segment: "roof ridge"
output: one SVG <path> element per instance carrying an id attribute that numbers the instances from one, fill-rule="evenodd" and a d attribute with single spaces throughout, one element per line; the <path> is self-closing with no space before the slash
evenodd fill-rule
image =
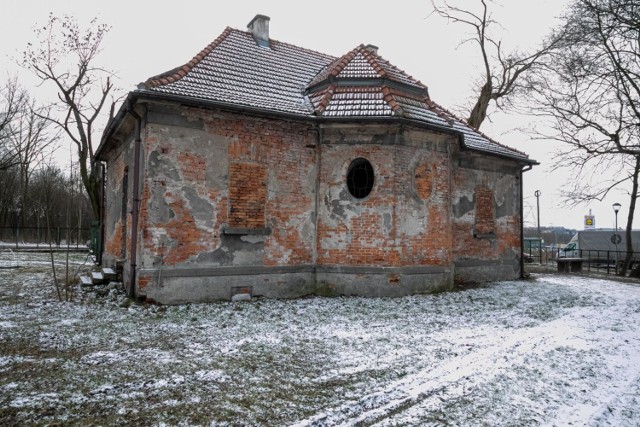
<path id="1" fill-rule="evenodd" d="M 437 115 L 446 121 L 450 122 L 454 119 L 460 121 L 466 124 L 466 121 L 457 117 L 457 116 L 434 101 L 430 99 L 426 99 L 425 101 L 430 110 L 431 110 Z"/>
<path id="2" fill-rule="evenodd" d="M 396 114 L 403 116 L 404 112 L 400 104 L 396 101 L 394 90 L 386 85 L 383 85 L 382 88 L 383 99 Z"/>
<path id="3" fill-rule="evenodd" d="M 332 57 L 334 59 L 321 69 L 307 85 L 307 89 L 308 89 L 324 81 L 330 81 L 338 76 L 355 57 L 358 52 L 358 47 L 356 47 L 346 53 L 338 57 Z"/>
<path id="4" fill-rule="evenodd" d="M 160 74 L 151 77 L 141 84 L 148 88 L 157 87 L 175 82 L 183 78 L 230 35 L 233 32 L 242 33 L 252 35 L 249 31 L 244 31 L 227 26 L 221 34 L 198 53 L 187 63 Z M 311 53 L 331 59 L 335 61 L 335 56 L 298 46 L 290 43 L 279 41 L 271 38 L 269 43 L 274 42 L 277 44 L 293 48 L 302 51 Z"/>
<path id="5" fill-rule="evenodd" d="M 368 60 L 370 64 L 373 62 L 380 68 L 380 71 L 374 66 L 375 70 L 381 73 L 382 77 L 387 77 L 393 79 L 389 74 L 385 68 L 387 67 L 415 83 L 428 89 L 428 86 L 423 83 L 419 80 L 415 78 L 402 69 L 397 66 L 393 64 L 382 56 L 377 53 L 370 50 L 363 44 L 358 46 L 358 47 Z"/>
<path id="6" fill-rule="evenodd" d="M 163 73 L 149 78 L 145 82 L 141 83 L 147 88 L 157 87 L 178 81 L 188 74 L 198 63 L 208 55 L 219 45 L 224 41 L 233 30 L 232 28 L 227 26 L 221 34 L 185 64 Z"/>
<path id="7" fill-rule="evenodd" d="M 372 67 L 382 78 L 389 77 L 385 69 L 380 64 L 376 58 L 381 58 L 378 54 L 371 51 L 363 44 L 360 44 L 356 49 L 362 54 L 367 61 Z"/>
<path id="8" fill-rule="evenodd" d="M 329 73 L 330 76 L 335 77 L 339 75 L 344 69 L 356 56 L 356 52 L 357 48 L 356 47 L 339 58 L 337 62 L 334 66 Z"/>
<path id="9" fill-rule="evenodd" d="M 331 85 L 325 89 L 321 99 L 318 103 L 318 107 L 315 109 L 317 114 L 319 113 L 321 115 L 326 109 L 335 91 L 335 85 Z"/>

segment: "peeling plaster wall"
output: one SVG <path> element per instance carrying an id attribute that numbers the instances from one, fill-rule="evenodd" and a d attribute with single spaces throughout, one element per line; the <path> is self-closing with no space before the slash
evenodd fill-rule
<path id="1" fill-rule="evenodd" d="M 196 262 L 196 257 L 200 254 L 216 250 L 220 247 L 220 226 L 226 219 L 225 209 L 227 198 L 226 182 L 227 170 L 227 141 L 210 134 L 205 130 L 204 121 L 192 115 L 186 116 L 174 113 L 170 110 L 152 109 L 148 113 L 144 140 L 146 156 L 140 213 L 142 257 L 140 266 L 144 268 L 177 265 Z"/>
<path id="2" fill-rule="evenodd" d="M 315 183 L 315 133 L 310 125 L 220 112 L 191 109 L 174 110 L 166 107 L 151 106 L 148 113 L 144 144 L 147 154 L 140 216 L 142 256 L 140 266 L 140 292 L 150 299 L 172 302 L 188 300 L 188 295 L 201 295 L 207 292 L 203 284 L 210 283 L 209 294 L 230 296 L 229 279 L 214 280 L 219 276 L 212 268 L 256 268 L 264 274 L 271 274 L 269 267 L 309 265 L 313 262 Z M 246 285 L 251 281 L 245 276 L 240 282 Z M 272 286 L 282 286 L 282 280 L 276 280 Z"/>
<path id="3" fill-rule="evenodd" d="M 231 298 L 232 294 L 249 290 L 254 294 L 275 297 L 295 297 L 310 294 L 392 296 L 447 290 L 454 284 L 519 277 L 519 168 L 512 162 L 460 150 L 456 136 L 394 124 L 370 123 L 365 125 L 330 123 L 319 125 L 219 111 L 151 104 L 143 116 L 138 275 L 138 294 L 166 304 Z M 129 133 L 117 152 L 109 153 L 105 234 L 107 251 L 105 265 L 130 254 L 132 190 L 125 195 L 124 184 L 132 185 L 132 137 Z M 372 164 L 376 180 L 371 193 L 363 199 L 353 198 L 345 183 L 350 162 L 361 156 Z M 122 180 L 128 167 L 128 180 Z"/>
<path id="4" fill-rule="evenodd" d="M 520 169 L 511 162 L 467 152 L 456 152 L 454 156 L 453 193 L 452 205 L 453 221 L 453 248 L 455 256 L 455 283 L 464 284 L 518 278 L 520 274 L 520 204 L 521 200 L 519 176 Z M 486 212 L 482 213 L 484 197 L 478 197 L 479 190 L 485 194 L 492 194 L 491 206 L 484 206 L 485 210 L 493 215 L 493 223 L 491 227 L 486 220 L 479 220 Z"/>
<path id="5" fill-rule="evenodd" d="M 395 295 L 448 289 L 452 283 L 452 252 L 450 210 L 450 191 L 449 145 L 454 142 L 453 138 L 423 131 L 404 131 L 396 126 L 371 125 L 367 126 L 332 125 L 324 129 L 321 148 L 319 188 L 317 257 L 319 289 L 325 294 Z M 375 182 L 371 193 L 363 199 L 357 199 L 349 193 L 346 181 L 349 166 L 353 160 L 360 157 L 368 160 L 374 168 Z M 409 267 L 422 269 L 413 271 L 414 276 L 406 274 Z M 347 270 L 352 271 L 349 275 L 342 274 Z"/>
<path id="6" fill-rule="evenodd" d="M 105 219 L 104 229 L 105 235 L 103 264 L 111 266 L 115 265 L 116 260 L 125 258 L 128 252 L 130 235 L 131 207 L 131 175 L 127 172 L 132 154 L 132 146 L 131 137 L 119 146 L 118 150 L 110 153 L 106 175 L 105 195 L 104 199 Z M 128 175 L 125 183 L 124 176 Z"/>

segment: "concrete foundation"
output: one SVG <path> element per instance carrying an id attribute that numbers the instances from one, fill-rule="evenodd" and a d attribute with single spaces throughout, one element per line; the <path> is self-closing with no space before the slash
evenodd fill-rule
<path id="1" fill-rule="evenodd" d="M 450 268 L 432 267 L 382 268 L 374 267 L 328 267 L 298 266 L 296 267 L 229 267 L 146 269 L 140 271 L 141 279 L 149 282 L 145 289 L 147 299 L 163 304 L 179 304 L 191 302 L 207 302 L 219 300 L 230 300 L 235 294 L 246 293 L 257 297 L 278 298 L 295 298 L 309 295 L 390 297 L 446 291 L 453 289 L 453 272 Z"/>

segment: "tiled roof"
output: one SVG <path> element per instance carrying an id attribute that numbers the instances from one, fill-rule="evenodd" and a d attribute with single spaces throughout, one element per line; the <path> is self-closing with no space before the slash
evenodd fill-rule
<path id="1" fill-rule="evenodd" d="M 269 39 L 269 47 L 259 46 L 251 33 L 227 28 L 221 35 L 185 65 L 149 79 L 140 86 L 139 92 L 152 92 L 263 110 L 310 117 L 336 118 L 384 118 L 397 117 L 423 123 L 462 134 L 465 146 L 471 149 L 521 160 L 529 161 L 526 154 L 497 143 L 481 133 L 469 127 L 466 123 L 429 99 L 427 87 L 377 54 L 376 50 L 361 45 L 339 58 Z"/>
<path id="2" fill-rule="evenodd" d="M 310 114 L 312 110 L 302 93 L 310 80 L 334 58 L 330 56 L 297 47 L 292 45 L 271 40 L 268 48 L 259 46 L 250 33 L 227 28 L 221 36 L 186 65 L 159 76 L 153 77 L 144 83 L 145 88 L 151 91 L 235 104 L 250 107 L 300 114 Z"/>
<path id="3" fill-rule="evenodd" d="M 309 83 L 308 87 L 311 89 L 320 85 L 330 83 L 338 79 L 384 79 L 406 85 L 410 86 L 417 90 L 427 90 L 424 85 L 407 74 L 403 71 L 394 66 L 380 56 L 363 45 L 362 44 L 331 63 Z"/>
<path id="4" fill-rule="evenodd" d="M 311 98 L 314 103 L 321 104 L 324 99 L 331 101 L 324 107 L 321 115 L 325 117 L 351 117 L 374 116 L 381 117 L 393 115 L 393 110 L 385 99 L 380 87 L 350 87 L 346 86 L 339 87 L 313 94 Z"/>

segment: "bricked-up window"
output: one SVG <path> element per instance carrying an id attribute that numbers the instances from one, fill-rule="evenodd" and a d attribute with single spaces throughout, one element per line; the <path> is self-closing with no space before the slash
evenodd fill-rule
<path id="1" fill-rule="evenodd" d="M 478 235 L 487 235 L 494 234 L 495 230 L 493 192 L 491 189 L 484 187 L 476 187 L 476 204 L 475 227 L 475 233 Z"/>
<path id="2" fill-rule="evenodd" d="M 363 158 L 357 158 L 350 164 L 347 175 L 347 186 L 351 195 L 359 199 L 364 198 L 370 194 L 374 184 L 374 173 L 373 168 L 370 162 Z"/>
<path id="3" fill-rule="evenodd" d="M 265 227 L 265 220 L 264 216 L 267 191 L 267 168 L 263 165 L 243 163 L 230 163 L 229 168 L 229 199 L 230 205 L 228 223 L 229 227 L 244 228 L 261 228 Z"/>

